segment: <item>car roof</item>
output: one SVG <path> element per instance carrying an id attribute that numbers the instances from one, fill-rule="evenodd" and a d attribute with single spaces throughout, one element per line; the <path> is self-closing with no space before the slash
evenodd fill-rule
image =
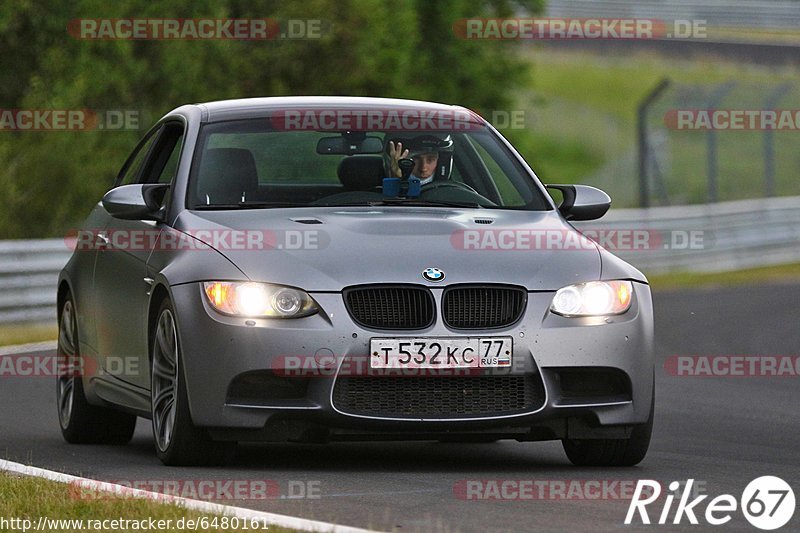
<path id="1" fill-rule="evenodd" d="M 171 114 L 187 107 L 198 108 L 202 114 L 202 122 L 212 122 L 268 116 L 275 111 L 282 110 L 347 109 L 392 111 L 415 110 L 444 113 L 462 113 L 469 116 L 471 121 L 483 124 L 484 120 L 474 112 L 461 106 L 414 100 L 385 98 L 338 96 L 295 96 L 291 97 L 266 97 L 224 100 L 193 104 L 176 108 Z"/>

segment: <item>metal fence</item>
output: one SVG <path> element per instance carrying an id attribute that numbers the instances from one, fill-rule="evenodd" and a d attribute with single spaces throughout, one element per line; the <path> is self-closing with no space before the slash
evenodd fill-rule
<path id="1" fill-rule="evenodd" d="M 0 241 L 0 323 L 8 323 L 38 321 L 55 321 L 56 288 L 59 271 L 66 263 L 71 253 L 63 239 L 47 239 L 43 240 L 22 240 Z"/>
<path id="2" fill-rule="evenodd" d="M 546 16 L 569 18 L 589 18 L 601 16 L 605 18 L 653 18 L 667 20 L 705 20 L 709 26 L 730 27 L 786 28 L 795 29 L 800 26 L 800 3 L 796 0 L 547 0 Z"/>
<path id="3" fill-rule="evenodd" d="M 659 207 L 646 209 L 625 209 L 613 210 L 601 220 L 575 224 L 582 229 L 646 231 L 649 238 L 648 246 L 638 249 L 617 249 L 612 251 L 647 274 L 684 271 L 691 272 L 722 272 L 756 267 L 800 262 L 800 196 L 747 200 L 702 205 Z M 612 238 L 610 242 L 619 242 Z"/>
<path id="4" fill-rule="evenodd" d="M 793 83 L 767 80 L 758 83 L 733 80 L 717 84 L 668 83 L 665 78 L 641 104 L 638 111 L 640 197 L 638 206 L 695 204 L 760 197 L 800 195 L 800 182 L 797 178 L 798 159 L 796 151 L 797 129 L 771 125 L 755 119 L 752 126 L 730 124 L 719 128 L 698 126 L 702 121 L 687 120 L 681 128 L 680 113 L 698 117 L 709 116 L 718 109 L 722 114 L 746 111 L 759 117 L 770 113 L 784 118 L 799 116 L 794 110 L 800 109 L 800 88 Z"/>
<path id="5" fill-rule="evenodd" d="M 582 230 L 602 230 L 607 236 L 612 231 L 645 231 L 651 238 L 645 249 L 611 249 L 615 254 L 632 263 L 647 274 L 677 271 L 703 272 L 736 270 L 743 268 L 800 262 L 800 196 L 738 201 L 704 205 L 658 207 L 646 209 L 614 209 L 600 220 L 575 224 Z M 0 323 L 41 322 L 55 320 L 56 287 L 58 272 L 66 263 L 71 253 L 63 239 L 0 241 Z"/>

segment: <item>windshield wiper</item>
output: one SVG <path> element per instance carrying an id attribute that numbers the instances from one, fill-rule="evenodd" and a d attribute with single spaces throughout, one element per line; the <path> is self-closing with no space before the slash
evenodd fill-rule
<path id="1" fill-rule="evenodd" d="M 245 202 L 233 203 L 201 204 L 194 207 L 195 210 L 207 210 L 230 209 L 239 209 L 243 208 L 247 209 L 252 208 L 266 208 L 289 207 L 308 207 L 307 205 L 288 202 L 271 202 L 249 201 L 243 201 Z"/>

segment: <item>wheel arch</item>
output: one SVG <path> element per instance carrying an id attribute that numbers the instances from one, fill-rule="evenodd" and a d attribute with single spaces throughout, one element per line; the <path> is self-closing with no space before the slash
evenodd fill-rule
<path id="1" fill-rule="evenodd" d="M 58 321 L 62 309 L 67 297 L 67 294 L 72 294 L 72 289 L 69 283 L 66 279 L 62 279 L 59 283 L 57 291 L 57 312 L 56 317 Z M 75 305 L 74 300 L 72 305 Z"/>
<path id="2" fill-rule="evenodd" d="M 148 360 L 152 364 L 152 344 L 154 340 L 155 330 L 158 318 L 158 312 L 162 303 L 165 299 L 170 298 L 170 293 L 168 289 L 165 285 L 159 283 L 153 287 L 148 307 L 147 322 L 147 340 Z"/>

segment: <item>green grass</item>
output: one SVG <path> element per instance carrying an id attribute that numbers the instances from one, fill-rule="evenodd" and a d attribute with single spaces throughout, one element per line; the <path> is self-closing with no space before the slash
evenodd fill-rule
<path id="1" fill-rule="evenodd" d="M 554 98 L 614 115 L 631 123 L 635 121 L 636 105 L 662 78 L 668 77 L 675 82 L 687 84 L 712 84 L 730 81 L 758 83 L 762 82 L 797 81 L 800 77 L 797 67 L 772 68 L 729 62 L 716 58 L 685 60 L 668 59 L 651 53 L 641 53 L 624 56 L 602 56 L 593 54 L 535 48 L 528 52 L 533 63 L 533 94 L 547 101 Z"/>
<path id="2" fill-rule="evenodd" d="M 636 133 L 636 107 L 660 80 L 666 77 L 675 82 L 649 114 L 649 126 L 659 137 L 661 162 L 664 172 L 664 185 L 672 204 L 705 203 L 707 187 L 707 134 L 703 132 L 675 131 L 665 127 L 663 118 L 666 110 L 680 108 L 705 108 L 710 92 L 720 85 L 733 80 L 737 83 L 718 107 L 724 108 L 762 109 L 768 93 L 786 81 L 795 85 L 775 107 L 787 109 L 800 108 L 800 70 L 796 67 L 767 68 L 763 66 L 739 64 L 714 58 L 689 60 L 667 59 L 651 53 L 608 56 L 531 46 L 524 52 L 531 62 L 532 88 L 517 94 L 515 105 L 526 112 L 526 130 L 503 131 L 518 147 L 545 181 L 591 184 L 605 189 L 614 197 L 616 207 L 636 206 L 638 196 L 638 179 Z M 763 132 L 723 131 L 717 134 L 719 187 L 721 200 L 760 197 L 764 192 Z M 800 181 L 795 178 L 800 159 L 796 146 L 800 131 L 778 131 L 773 135 L 778 195 L 800 195 Z"/>
<path id="3" fill-rule="evenodd" d="M 781 265 L 755 268 L 729 272 L 717 273 L 696 273 L 684 272 L 665 274 L 649 275 L 648 279 L 654 291 L 678 289 L 743 285 L 756 285 L 768 283 L 800 283 L 800 264 Z"/>
<path id="4" fill-rule="evenodd" d="M 57 327 L 55 323 L 44 323 L 42 324 L 34 323 L 32 324 L 22 324 L 0 325 L 0 346 L 29 343 L 53 340 L 57 340 Z"/>
<path id="5" fill-rule="evenodd" d="M 204 517 L 211 519 L 216 516 L 187 510 L 179 506 L 131 498 L 91 498 L 81 497 L 79 490 L 69 485 L 31 477 L 18 476 L 0 472 L 0 518 L 15 518 L 30 519 L 35 525 L 41 516 L 53 519 L 101 520 L 110 519 L 146 520 L 152 518 L 156 520 L 173 520 L 173 531 L 180 518 L 197 519 Z M 224 529 L 212 528 L 204 529 L 200 527 L 198 531 L 263 531 L 267 529 Z M 268 532 L 289 532 L 294 530 L 269 526 Z M 105 529 L 102 531 L 131 531 L 136 529 Z M 65 527 L 58 531 L 79 530 L 75 527 Z M 97 529 L 81 529 L 81 531 L 100 531 Z"/>
<path id="6" fill-rule="evenodd" d="M 800 41 L 800 33 L 797 29 L 791 28 L 770 29 L 758 28 L 730 27 L 728 28 L 720 27 L 708 28 L 707 35 L 708 39 L 716 41 L 728 41 L 779 44 L 784 43 L 797 45 Z"/>

